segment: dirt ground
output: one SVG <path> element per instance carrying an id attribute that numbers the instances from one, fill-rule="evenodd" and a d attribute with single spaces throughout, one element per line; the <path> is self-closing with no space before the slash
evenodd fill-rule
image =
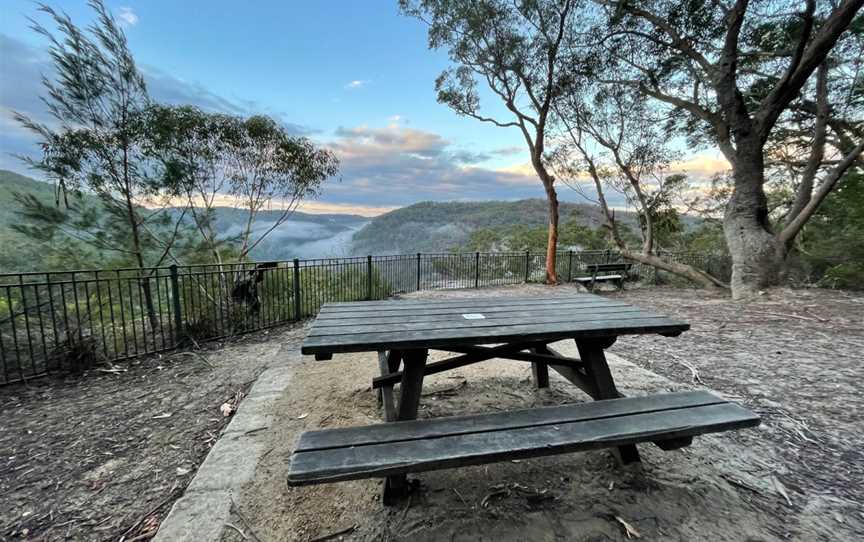
<path id="1" fill-rule="evenodd" d="M 858 385 L 864 339 L 864 297 L 843 292 L 778 290 L 745 304 L 700 291 L 658 288 L 605 294 L 690 321 L 692 330 L 677 338 L 623 337 L 609 350 L 612 372 L 625 395 L 638 395 L 670 390 L 707 388 L 753 409 L 764 418 L 760 428 L 700 437 L 687 449 L 666 453 L 651 445 L 642 445 L 642 467 L 618 468 L 607 451 L 589 452 L 419 474 L 420 490 L 402 507 L 386 508 L 379 503 L 380 480 L 366 480 L 291 489 L 285 483 L 286 463 L 298 432 L 308 429 L 378 423 L 381 417 L 369 385 L 378 365 L 373 354 L 342 355 L 323 363 L 305 357 L 284 396 L 278 401 L 268 451 L 253 479 L 238 497 L 237 514 L 223 540 L 427 540 L 625 540 L 632 536 L 650 540 L 860 540 L 864 535 L 864 462 L 860 416 L 864 401 Z M 526 363 L 494 360 L 427 378 L 420 418 L 585 401 L 587 397 L 554 374 L 551 389 L 534 391 Z M 571 293 L 573 287 L 527 287 L 423 293 L 423 297 Z M 564 352 L 576 356 L 572 340 L 555 345 Z M 432 360 L 447 356 L 433 351 Z"/>
<path id="2" fill-rule="evenodd" d="M 264 335 L 247 336 L 227 344 L 211 344 L 198 353 L 182 352 L 134 360 L 95 370 L 82 376 L 52 377 L 34 380 L 28 384 L 0 387 L 0 540 L 147 540 L 182 493 L 228 420 L 219 411 L 223 402 L 235 403 L 268 365 L 281 362 L 279 353 L 284 344 L 297 344 L 303 328 L 287 328 Z"/>

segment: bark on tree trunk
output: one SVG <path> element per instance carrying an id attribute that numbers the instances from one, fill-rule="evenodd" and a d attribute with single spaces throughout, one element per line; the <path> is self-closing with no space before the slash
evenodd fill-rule
<path id="1" fill-rule="evenodd" d="M 549 224 L 547 244 L 546 267 L 546 280 L 547 284 L 555 284 L 558 282 L 556 268 L 558 234 L 559 206 L 557 198 L 557 194 L 553 186 L 547 187 L 547 196 L 549 207 Z"/>
<path id="2" fill-rule="evenodd" d="M 158 321 L 150 283 L 145 270 L 145 265 L 140 237 L 140 227 L 135 210 L 131 194 L 131 189 L 130 184 L 127 179 L 126 184 L 127 189 L 125 195 L 126 211 L 132 237 L 133 250 L 139 271 L 139 283 L 142 289 L 146 312 L 151 328 L 154 332 L 158 327 Z"/>
<path id="3" fill-rule="evenodd" d="M 559 214 L 559 206 L 557 196 L 557 192 L 554 186 L 554 177 L 550 175 L 542 160 L 542 147 L 538 146 L 534 146 L 532 154 L 532 164 L 542 183 L 546 194 L 548 205 L 548 229 L 546 263 L 546 284 L 558 284 L 556 269 Z"/>
<path id="4" fill-rule="evenodd" d="M 724 222 L 724 231 L 727 243 L 732 259 L 732 272 L 731 287 L 733 300 L 753 296 L 761 289 L 777 285 L 779 282 L 783 251 L 775 235 L 771 232 L 768 217 L 767 199 L 764 190 L 764 165 L 761 145 L 747 145 L 750 151 L 740 152 L 733 166 L 735 190 L 726 207 Z M 746 146 L 740 143 L 739 148 Z"/>

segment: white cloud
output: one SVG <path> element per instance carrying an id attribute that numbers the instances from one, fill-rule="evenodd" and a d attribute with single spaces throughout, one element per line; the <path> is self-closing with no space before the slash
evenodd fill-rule
<path id="1" fill-rule="evenodd" d="M 354 90 L 362 88 L 369 84 L 371 82 L 368 80 L 353 80 L 345 85 L 345 89 L 350 90 Z"/>
<path id="2" fill-rule="evenodd" d="M 707 180 L 718 174 L 731 170 L 731 166 L 727 160 L 719 154 L 715 155 L 698 154 L 679 161 L 672 163 L 669 170 L 674 173 L 685 173 L 693 180 Z"/>
<path id="3" fill-rule="evenodd" d="M 384 207 L 363 205 L 358 205 L 343 203 L 331 203 L 315 201 L 304 201 L 299 205 L 298 210 L 305 213 L 314 214 L 353 214 L 368 217 L 373 217 L 394 210 L 397 206 Z"/>
<path id="4" fill-rule="evenodd" d="M 325 193 L 326 199 L 356 206 L 396 207 L 424 200 L 473 200 L 508 199 L 543 196 L 542 186 L 536 178 L 525 180 L 519 172 L 501 172 L 477 166 L 488 158 L 485 154 L 467 151 L 454 145 L 438 133 L 405 127 L 395 122 L 382 127 L 362 125 L 349 128 L 341 127 L 335 131 L 331 140 L 323 143 L 340 157 L 340 182 L 328 183 Z"/>
<path id="5" fill-rule="evenodd" d="M 117 16 L 123 26 L 133 26 L 137 24 L 140 19 L 131 7 L 120 7 L 118 10 Z"/>
<path id="6" fill-rule="evenodd" d="M 387 118 L 390 123 L 398 123 L 404 120 L 404 117 L 400 115 L 393 115 Z"/>

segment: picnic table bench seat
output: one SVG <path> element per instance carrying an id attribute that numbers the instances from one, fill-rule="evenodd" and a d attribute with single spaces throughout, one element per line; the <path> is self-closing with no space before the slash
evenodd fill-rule
<path id="1" fill-rule="evenodd" d="M 591 276 L 580 277 L 576 277 L 572 280 L 579 283 L 588 285 L 589 290 L 593 291 L 594 285 L 598 282 L 614 282 L 618 284 L 619 289 L 623 287 L 623 282 L 628 278 L 628 272 L 633 265 L 629 263 L 605 263 L 601 264 L 590 264 L 586 265 L 586 270 L 591 273 Z"/>
<path id="2" fill-rule="evenodd" d="M 475 415 L 395 422 L 366 426 L 309 431 L 301 434 L 290 459 L 288 483 L 294 486 L 387 476 L 612 447 L 643 442 L 654 442 L 664 450 L 687 446 L 695 435 L 756 426 L 760 421 L 757 415 L 738 405 L 703 391 L 694 391 L 612 399 L 550 407 Z"/>

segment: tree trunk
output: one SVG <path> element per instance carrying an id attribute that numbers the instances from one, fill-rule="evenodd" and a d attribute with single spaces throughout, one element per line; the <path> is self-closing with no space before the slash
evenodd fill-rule
<path id="1" fill-rule="evenodd" d="M 779 284 L 783 251 L 775 235 L 771 232 L 768 217 L 767 199 L 764 190 L 764 165 L 761 145 L 744 143 L 739 143 L 739 152 L 733 164 L 733 173 L 735 189 L 727 205 L 724 220 L 724 231 L 727 243 L 732 259 L 732 275 L 731 286 L 733 299 L 741 299 L 755 295 L 759 290 Z"/>
<path id="2" fill-rule="evenodd" d="M 626 259 L 635 261 L 655 268 L 663 270 L 688 279 L 704 288 L 726 288 L 727 286 L 721 281 L 701 270 L 686 264 L 665 261 L 657 255 L 632 251 L 628 249 L 619 247 L 620 254 Z"/>
<path id="3" fill-rule="evenodd" d="M 542 157 L 541 152 L 536 149 L 540 148 L 535 146 L 532 155 L 532 164 L 542 183 L 546 194 L 548 205 L 548 231 L 546 261 L 546 284 L 558 284 L 556 269 L 559 214 L 559 205 L 556 191 L 554 185 L 554 177 L 550 175 L 542 161 Z"/>
<path id="4" fill-rule="evenodd" d="M 546 266 L 546 280 L 547 284 L 554 284 L 558 283 L 556 270 L 557 252 L 559 211 L 559 207 L 556 190 L 551 186 L 547 188 L 547 195 L 549 207 L 549 224 L 547 245 Z"/>
<path id="5" fill-rule="evenodd" d="M 139 225 L 132 200 L 131 194 L 131 190 L 127 190 L 125 196 L 127 215 L 131 231 L 133 250 L 139 270 L 139 283 L 142 289 L 143 296 L 148 319 L 153 333 L 159 326 L 153 298 L 152 291 L 148 276 L 145 272 L 145 265 L 140 237 Z"/>

